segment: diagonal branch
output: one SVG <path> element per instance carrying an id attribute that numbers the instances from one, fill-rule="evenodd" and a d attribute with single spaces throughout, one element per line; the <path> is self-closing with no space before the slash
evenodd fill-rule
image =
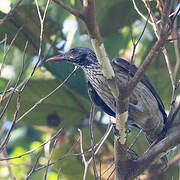
<path id="1" fill-rule="evenodd" d="M 148 67 L 152 61 L 159 53 L 164 46 L 167 40 L 169 31 L 168 20 L 169 22 L 169 16 L 171 8 L 172 0 L 166 0 L 165 3 L 164 8 L 162 14 L 161 22 L 161 26 L 159 34 L 159 38 L 154 45 L 146 57 L 143 63 L 139 68 L 132 80 L 130 81 L 129 82 L 127 86 L 127 92 L 126 97 L 128 97 L 132 92 L 146 71 Z"/>
<path id="2" fill-rule="evenodd" d="M 75 16 L 83 20 L 84 18 L 82 14 L 82 13 L 75 9 L 65 4 L 63 1 L 59 0 L 53 0 L 54 2 L 58 4 L 58 5 L 62 7 L 69 12 Z"/>
<path id="3" fill-rule="evenodd" d="M 160 157 L 161 157 L 169 151 L 174 147 L 179 144 L 180 144 L 180 127 L 178 128 L 177 128 L 168 136 L 154 146 L 144 153 L 144 155 L 137 159 L 135 162 L 137 166 L 136 167 L 138 170 L 135 175 L 135 176 L 141 173 L 155 160 Z"/>

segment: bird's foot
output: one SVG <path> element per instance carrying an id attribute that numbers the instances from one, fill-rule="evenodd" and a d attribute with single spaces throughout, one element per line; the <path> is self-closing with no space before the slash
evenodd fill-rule
<path id="1" fill-rule="evenodd" d="M 118 137 L 119 135 L 119 131 L 116 127 L 116 124 L 114 123 L 112 123 L 113 127 L 113 134 Z"/>
<path id="2" fill-rule="evenodd" d="M 113 134 L 118 137 L 119 135 L 120 137 L 119 131 L 116 127 L 116 124 L 114 123 L 112 123 L 113 127 Z M 128 134 L 132 131 L 128 128 L 126 130 L 127 135 Z"/>

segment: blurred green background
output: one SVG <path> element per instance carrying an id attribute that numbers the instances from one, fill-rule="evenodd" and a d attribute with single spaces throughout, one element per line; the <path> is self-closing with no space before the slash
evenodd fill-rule
<path id="1" fill-rule="evenodd" d="M 52 161 L 62 157 L 69 151 L 74 143 L 71 153 L 80 153 L 78 138 L 79 137 L 78 128 L 82 129 L 83 135 L 83 146 L 86 151 L 90 146 L 88 123 L 88 119 L 90 110 L 90 102 L 87 93 L 86 80 L 82 70 L 78 69 L 68 82 L 54 94 L 43 102 L 18 122 L 11 134 L 11 137 L 7 146 L 7 152 L 8 156 L 17 156 L 37 146 L 52 136 L 59 128 L 63 128 L 63 130 L 57 139 L 57 144 L 52 157 Z M 23 53 L 26 42 L 28 41 L 28 46 L 25 55 L 25 61 L 24 72 L 21 78 L 21 82 L 29 75 L 37 62 L 40 43 L 40 23 L 35 2 L 31 0 L 23 0 L 7 21 L 0 25 L 0 62 L 3 66 L 0 77 L 0 91 L 4 91 L 10 79 L 9 88 L 14 86 L 22 69 Z M 143 29 L 145 22 L 136 12 L 131 1 L 122 0 L 106 1 L 96 0 L 96 15 L 97 19 L 107 52 L 110 58 L 121 57 L 130 61 L 133 47 L 132 38 L 137 40 Z M 46 59 L 51 56 L 67 50 L 71 47 L 78 46 L 84 46 L 92 48 L 84 24 L 53 2 L 50 2 L 47 12 L 44 28 L 42 50 L 42 58 Z M 47 63 L 43 62 L 35 72 L 22 93 L 20 110 L 17 119 L 19 118 L 38 101 L 49 93 L 59 85 L 68 75 L 74 69 L 73 65 L 62 63 Z M 168 112 L 171 99 L 172 89 L 169 76 L 163 55 L 160 53 L 157 58 L 153 61 L 146 74 L 159 94 L 163 101 L 167 112 Z M 84 169 L 80 154 L 79 156 L 69 156 L 59 161 L 49 169 L 48 176 L 48 180 L 53 180 L 57 178 L 57 171 L 61 168 L 60 178 L 65 179 L 82 179 Z M 24 179 L 34 164 L 37 158 L 38 150 L 35 153 L 21 158 L 12 160 L 6 165 L 4 161 L 0 161 L 0 179 L 8 180 L 11 179 L 10 172 L 15 175 L 18 180 Z M 138 67 L 143 61 L 156 39 L 151 26 L 148 25 L 142 38 L 137 47 L 135 57 L 135 63 Z M 97 156 L 97 161 L 102 163 L 102 170 L 106 169 L 113 160 L 113 136 L 112 132 L 108 139 L 100 151 Z M 1 121 L 1 141 L 4 137 L 10 126 L 16 109 L 17 97 L 17 93 L 15 93 Z M 95 141 L 97 142 L 103 135 L 107 127 L 107 117 L 103 119 L 104 115 L 98 108 L 97 119 L 95 126 Z M 0 20 L 18 0 L 0 0 Z M 142 133 L 133 149 L 140 156 L 147 147 L 147 143 Z M 43 154 L 39 160 L 38 167 L 47 162 L 52 145 L 48 144 L 43 149 Z M 160 178 L 168 180 L 172 177 L 178 180 L 178 168 L 173 166 Z M 173 42 L 166 45 L 173 70 L 176 62 Z M 81 9 L 80 1 L 70 0 L 64 0 L 64 2 L 77 9 Z M 34 180 L 38 178 L 43 179 L 45 169 L 32 174 L 30 179 Z M 139 131 L 134 128 L 130 127 L 129 143 L 131 143 Z M 45 0 L 38 0 L 41 12 L 43 14 L 47 1 Z M 143 14 L 148 15 L 142 2 L 138 0 L 137 5 Z M 156 7 L 156 2 L 152 1 L 151 5 L 157 17 L 160 13 Z M 92 167 L 90 167 L 88 173 L 87 179 L 93 179 L 93 174 Z M 177 149 L 169 154 L 169 159 L 172 159 L 174 155 L 178 153 Z M 9 46 L 21 26 L 22 28 L 11 46 Z M 8 98 L 3 100 L 0 108 L 3 109 Z M 176 79 L 180 79 L 180 70 L 178 70 Z M 108 178 L 107 173 L 102 178 Z M 5 51 L 9 48 L 6 56 Z"/>

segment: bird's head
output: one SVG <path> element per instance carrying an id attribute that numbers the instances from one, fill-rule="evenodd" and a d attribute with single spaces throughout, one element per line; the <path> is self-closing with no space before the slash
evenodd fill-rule
<path id="1" fill-rule="evenodd" d="M 49 62 L 54 61 L 60 62 L 58 61 L 66 61 L 75 65 L 79 66 L 83 68 L 85 68 L 91 65 L 92 64 L 97 64 L 98 62 L 95 54 L 91 49 L 84 47 L 76 47 L 69 50 L 69 51 L 63 54 L 63 53 L 52 57 L 46 60 Z"/>

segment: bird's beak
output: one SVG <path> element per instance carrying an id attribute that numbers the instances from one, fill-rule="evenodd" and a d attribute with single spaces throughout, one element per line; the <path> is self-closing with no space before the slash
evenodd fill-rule
<path id="1" fill-rule="evenodd" d="M 61 55 L 58 55 L 51 57 L 50 58 L 46 60 L 46 62 L 59 61 L 65 61 L 67 59 L 64 54 L 59 54 Z"/>

